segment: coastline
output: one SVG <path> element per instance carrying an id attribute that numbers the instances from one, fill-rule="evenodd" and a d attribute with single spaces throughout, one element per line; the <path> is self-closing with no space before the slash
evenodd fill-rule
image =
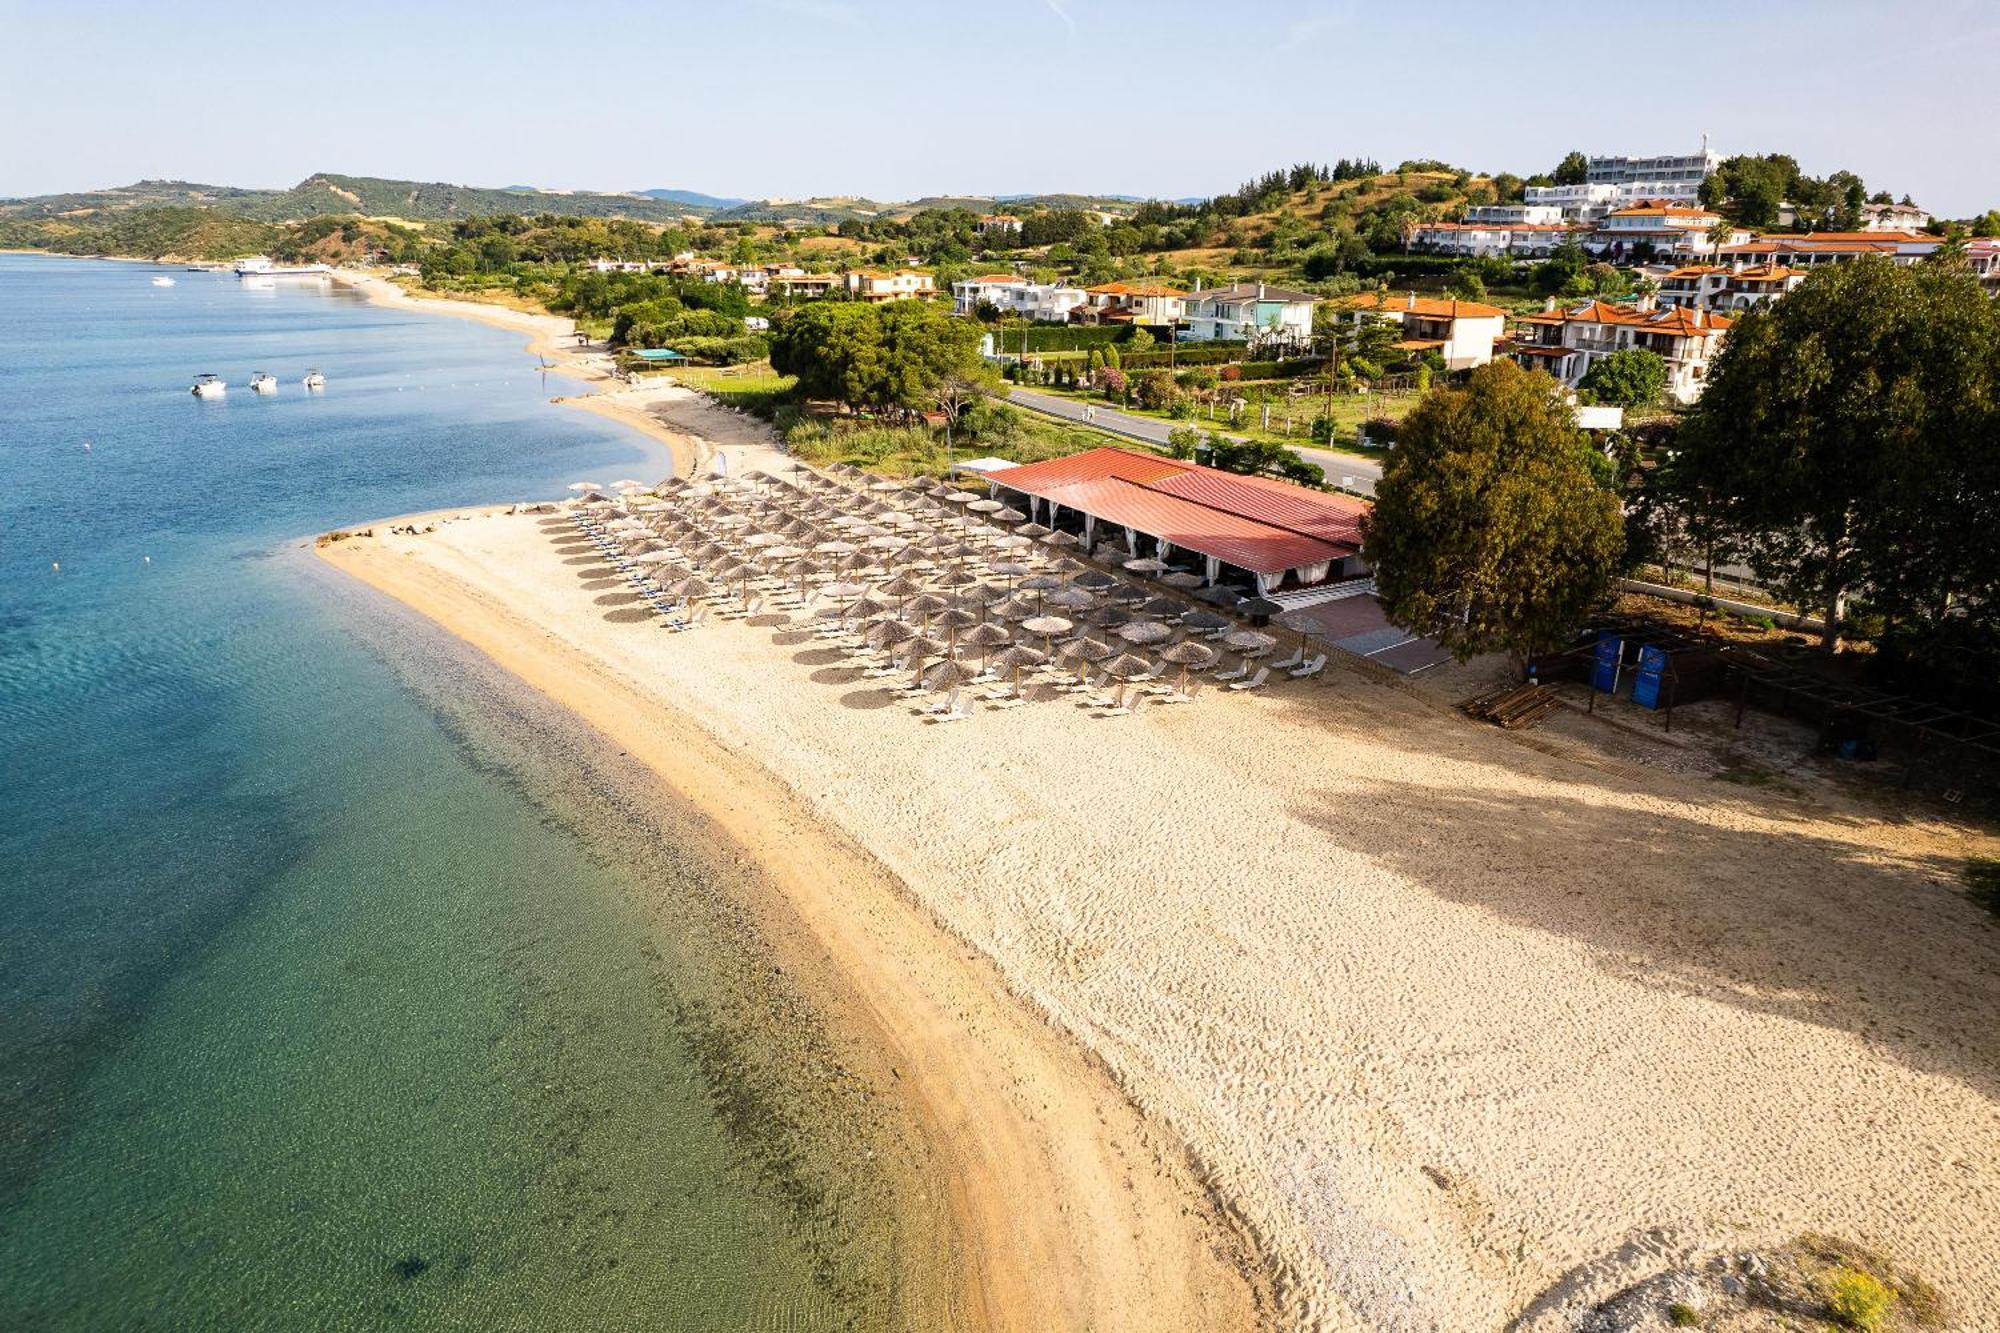
<path id="1" fill-rule="evenodd" d="M 331 280 L 361 294 L 370 303 L 421 314 L 436 314 L 471 320 L 525 335 L 524 349 L 562 375 L 591 385 L 588 392 L 555 398 L 556 403 L 596 414 L 635 429 L 669 448 L 676 475 L 691 476 L 710 469 L 717 450 L 711 441 L 729 415 L 686 387 L 662 383 L 627 385 L 613 377 L 610 355 L 600 346 L 578 346 L 573 336 L 573 320 L 481 302 L 438 297 L 416 297 L 384 277 L 352 269 L 336 268 Z M 746 439 L 739 447 L 750 450 L 758 443 Z M 769 463 L 759 458 L 743 460 L 762 467 Z"/>
<path id="2" fill-rule="evenodd" d="M 788 967 L 804 971 L 832 1026 L 916 1126 L 937 1191 L 935 1230 L 919 1238 L 926 1270 L 915 1278 L 947 1282 L 950 1327 L 971 1330 L 1154 1328 L 1233 1330 L 1259 1327 L 1273 1300 L 1252 1250 L 1215 1208 L 1190 1169 L 1184 1145 L 1138 1111 L 1094 1059 L 1016 999 L 989 960 L 958 938 L 870 852 L 814 814 L 796 791 L 747 752 L 658 700 L 643 684 L 540 629 L 489 593 L 417 564 L 383 558 L 376 539 L 359 536 L 315 545 L 327 564 L 432 621 L 606 736 L 692 804 L 773 889 L 777 900 L 758 904 Z M 422 525 L 497 514 L 490 508 L 407 516 L 388 523 Z"/>
<path id="3" fill-rule="evenodd" d="M 1048 1020 L 1058 1063 L 1086 1055 L 1138 1109 L 1135 1133 L 1185 1213 L 1154 1207 L 1180 1241 L 1144 1236 L 1148 1255 L 1201 1253 L 1240 1226 L 1271 1276 L 1264 1319 L 1313 1329 L 1544 1328 L 1684 1255 L 1777 1244 L 1810 1230 L 1845 1234 L 1910 1259 L 1983 1318 L 2000 1314 L 2000 1291 L 1981 1257 L 2000 1241 L 2000 1049 L 1978 1017 L 2000 1005 L 2000 949 L 1944 868 L 1994 841 L 1938 822 L 1878 820 L 1837 802 L 1809 805 L 1607 755 L 1577 723 L 1553 725 L 1529 741 L 1467 724 L 1444 706 L 1354 677 L 1104 725 L 1053 704 L 941 731 L 916 724 L 767 618 L 672 637 L 579 583 L 586 557 L 558 544 L 564 519 L 485 515 L 419 535 L 359 538 L 322 546 L 321 556 L 436 621 L 600 725 L 646 736 L 648 760 L 762 856 L 775 840 L 829 927 L 852 926 L 822 863 L 842 846 L 888 874 L 871 892 L 932 925 L 933 941 L 885 951 L 829 942 L 837 974 L 872 987 L 916 958 L 957 955 L 988 984 L 953 992 L 979 1027 L 1026 1008 Z M 1060 1203 L 986 1232 L 985 1261 L 1038 1253 L 1024 1233 L 1046 1221 L 1083 1264 L 1140 1274 L 1129 1212 L 1068 1232 Z M 1102 1137 L 1098 1114 L 1070 1102 L 1014 1110 L 1030 1129 Z M 967 1105 L 957 1077 L 997 1075 L 961 1066 L 933 1123 L 948 1127 Z M 1199 1320 L 1119 1317 L 1096 1326 L 1205 1327 Z M 1037 1170 L 1059 1199 L 1081 1179 L 1073 1167 Z M 978 1233 L 988 1181 L 957 1209 Z M 928 1051 L 935 1031 L 900 1031 Z"/>

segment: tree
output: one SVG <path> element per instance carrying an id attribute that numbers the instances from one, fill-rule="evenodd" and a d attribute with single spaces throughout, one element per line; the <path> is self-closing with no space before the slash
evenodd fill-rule
<path id="1" fill-rule="evenodd" d="M 1646 348 L 1633 347 L 1619 350 L 1596 360 L 1580 381 L 1579 388 L 1590 392 L 1597 402 L 1625 407 L 1639 407 L 1652 405 L 1659 400 L 1667 382 L 1667 364 L 1660 355 Z"/>
<path id="2" fill-rule="evenodd" d="M 1169 433 L 1167 441 L 1169 452 L 1176 459 L 1189 460 L 1193 459 L 1204 438 L 1203 433 L 1195 427 L 1182 425 L 1174 427 Z"/>
<path id="3" fill-rule="evenodd" d="M 1357 319 L 1334 303 L 1322 303 L 1314 311 L 1314 336 L 1317 352 L 1328 357 L 1329 384 L 1336 387 L 1345 375 L 1369 380 L 1380 377 L 1396 356 L 1396 344 L 1402 340 L 1402 326 L 1398 320 L 1384 315 L 1364 313 Z"/>
<path id="4" fill-rule="evenodd" d="M 2000 597 L 2000 413 L 2000 317 L 1974 277 L 1947 264 L 1900 265 L 1873 257 L 1815 269 L 1801 286 L 1766 310 L 1744 315 L 1730 331 L 1700 401 L 1677 436 L 1688 481 L 1708 492 L 1743 541 L 1751 568 L 1782 598 L 1820 611 L 1827 623 L 1823 644 L 1837 652 L 1851 597 L 1862 593 L 1887 624 L 1941 623 L 1959 607 Z"/>
<path id="5" fill-rule="evenodd" d="M 1471 302 L 1483 302 L 1488 294 L 1485 282 L 1478 273 L 1467 270 L 1462 270 L 1453 276 L 1446 289 L 1448 294 L 1456 299 Z"/>
<path id="6" fill-rule="evenodd" d="M 1462 662 L 1479 653 L 1505 650 L 1518 659 L 1560 646 L 1607 594 L 1623 551 L 1624 529 L 1618 498 L 1595 476 L 1590 447 L 1553 378 L 1495 361 L 1472 372 L 1464 388 L 1441 390 L 1426 397 L 1403 422 L 1364 528 L 1364 551 L 1392 622 L 1435 637 Z"/>
<path id="7" fill-rule="evenodd" d="M 999 387 L 998 375 L 990 366 L 980 363 L 972 367 L 949 369 L 939 376 L 931 391 L 933 401 L 946 418 L 946 443 L 948 452 L 953 446 L 954 430 L 963 415 L 981 403 Z"/>
<path id="8" fill-rule="evenodd" d="M 1552 175 L 1553 182 L 1557 185 L 1574 185 L 1586 183 L 1588 170 L 1588 160 L 1581 151 L 1572 150 L 1565 156 Z"/>

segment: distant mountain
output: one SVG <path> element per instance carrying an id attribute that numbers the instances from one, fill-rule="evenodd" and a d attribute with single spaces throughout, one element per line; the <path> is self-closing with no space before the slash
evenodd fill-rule
<path id="1" fill-rule="evenodd" d="M 253 190 L 177 181 L 151 180 L 113 189 L 0 201 L 0 216 L 25 219 L 76 218 L 97 213 L 158 206 L 201 207 L 228 216 L 267 222 L 296 221 L 318 216 L 351 214 L 421 221 L 445 221 L 471 217 L 545 212 L 666 222 L 711 211 L 709 205 L 633 194 L 545 191 L 521 187 L 489 188 L 319 173 L 286 190 Z"/>
<path id="2" fill-rule="evenodd" d="M 654 188 L 632 192 L 637 195 L 657 200 L 677 203 L 701 209 L 721 210 L 735 207 L 750 202 L 745 199 L 715 196 L 690 190 Z"/>

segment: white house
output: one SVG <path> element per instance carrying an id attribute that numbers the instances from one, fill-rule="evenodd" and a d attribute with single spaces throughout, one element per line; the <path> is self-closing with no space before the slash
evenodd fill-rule
<path id="1" fill-rule="evenodd" d="M 1720 215 L 1702 207 L 1676 204 L 1667 200 L 1650 200 L 1643 204 L 1610 211 L 1597 225 L 1584 244 L 1594 253 L 1615 261 L 1629 257 L 1642 248 L 1649 248 L 1654 254 L 1682 259 L 1694 259 L 1716 254 L 1717 246 L 1708 233 L 1721 221 Z M 1748 240 L 1751 234 L 1747 230 L 1731 229 L 1726 245 Z"/>
<path id="2" fill-rule="evenodd" d="M 1729 264 L 1690 265 L 1676 268 L 1659 279 L 1657 301 L 1661 306 L 1710 311 L 1737 312 L 1771 303 L 1797 287 L 1806 278 L 1806 271 L 1774 264 L 1752 265 L 1739 261 Z"/>
<path id="3" fill-rule="evenodd" d="M 826 296 L 841 284 L 841 278 L 835 274 L 773 273 L 767 279 L 767 287 L 771 297 L 783 297 L 787 299 L 813 299 Z"/>
<path id="4" fill-rule="evenodd" d="M 1477 302 L 1420 297 L 1413 292 L 1401 296 L 1369 291 L 1334 302 L 1342 320 L 1358 323 L 1366 319 L 1391 318 L 1401 324 L 1401 350 L 1416 353 L 1436 350 L 1443 358 L 1448 369 L 1458 370 L 1488 363 L 1505 331 L 1505 312 L 1497 307 Z"/>
<path id="5" fill-rule="evenodd" d="M 1667 393 L 1680 403 L 1694 402 L 1705 386 L 1709 367 L 1733 321 L 1727 317 L 1689 308 L 1659 308 L 1649 299 L 1623 306 L 1591 300 L 1565 309 L 1551 305 L 1541 313 L 1524 317 L 1511 352 L 1522 365 L 1547 371 L 1571 387 L 1577 386 L 1597 360 L 1630 347 L 1654 351 L 1667 363 Z"/>
<path id="6" fill-rule="evenodd" d="M 1311 344 L 1314 310 L 1321 299 L 1311 294 L 1257 283 L 1240 284 L 1203 291 L 1199 287 L 1185 299 L 1189 328 L 1185 340 L 1243 340 L 1258 348 L 1269 346 L 1277 350 L 1303 349 Z"/>
<path id="7" fill-rule="evenodd" d="M 1721 260 L 1808 268 L 1818 264 L 1850 261 L 1866 255 L 1879 255 L 1899 264 L 1912 264 L 1935 253 L 1944 243 L 1944 237 L 1922 233 L 1861 231 L 1855 232 L 1771 233 L 1727 245 L 1718 253 Z"/>
<path id="8" fill-rule="evenodd" d="M 992 274 L 975 278 L 953 282 L 953 314 L 971 316 L 982 301 L 989 303 L 1003 314 L 1013 314 L 1038 322 L 1067 322 L 1071 314 L 1089 301 L 1085 289 L 1056 284 L 1035 284 L 1016 274 Z"/>
<path id="9" fill-rule="evenodd" d="M 1933 218 L 1929 212 L 1912 204 L 1882 203 L 1863 204 L 1861 226 L 1864 231 L 1877 232 L 1919 232 L 1931 225 Z"/>
<path id="10" fill-rule="evenodd" d="M 1511 203 L 1470 206 L 1466 209 L 1462 220 L 1469 223 L 1520 225 L 1536 225 L 1557 224 L 1564 221 L 1562 210 L 1555 205 L 1543 204 Z"/>
<path id="11" fill-rule="evenodd" d="M 1019 233 L 1022 229 L 1022 220 L 1019 216 L 1004 214 L 989 214 L 981 217 L 975 225 L 975 231 L 981 234 L 994 233 Z"/>
<path id="12" fill-rule="evenodd" d="M 1420 223 L 1410 233 L 1411 248 L 1422 252 L 1448 255 L 1510 258 L 1547 258 L 1571 236 L 1584 234 L 1570 224 L 1558 222 L 1528 222 L 1508 223 L 1467 221 Z"/>
<path id="13" fill-rule="evenodd" d="M 1527 187 L 1524 193 L 1527 204 L 1559 208 L 1566 219 L 1592 222 L 1614 211 L 1652 200 L 1663 200 L 1679 205 L 1697 204 L 1701 183 L 1721 165 L 1722 157 L 1705 146 L 1699 154 L 1646 157 L 1603 156 L 1587 158 L 1585 181 L 1577 184 Z"/>

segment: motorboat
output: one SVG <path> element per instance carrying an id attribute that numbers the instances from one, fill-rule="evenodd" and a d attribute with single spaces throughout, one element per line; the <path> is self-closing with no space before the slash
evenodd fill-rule
<path id="1" fill-rule="evenodd" d="M 215 374 L 205 373 L 196 376 L 191 391 L 194 396 L 205 399 L 222 398 L 226 393 L 226 383 Z"/>
<path id="2" fill-rule="evenodd" d="M 173 277 L 165 275 L 161 275 L 151 278 L 151 284 L 156 287 L 171 287 L 176 285 L 176 281 Z"/>
<path id="3" fill-rule="evenodd" d="M 262 394 L 269 394 L 277 392 L 280 383 L 275 376 L 261 371 L 253 374 L 249 382 L 250 388 L 255 392 Z"/>
<path id="4" fill-rule="evenodd" d="M 323 390 L 326 385 L 326 378 L 320 370 L 314 369 L 308 371 L 301 382 L 307 390 Z"/>

